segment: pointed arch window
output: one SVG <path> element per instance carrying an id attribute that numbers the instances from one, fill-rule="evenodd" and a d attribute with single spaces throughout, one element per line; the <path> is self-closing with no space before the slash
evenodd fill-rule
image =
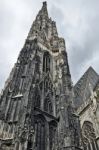
<path id="1" fill-rule="evenodd" d="M 50 56 L 49 52 L 45 52 L 43 58 L 43 72 L 47 72 L 50 71 Z"/>
<path id="2" fill-rule="evenodd" d="M 82 128 L 82 133 L 84 148 L 84 150 L 88 149 L 88 150 L 92 149 L 90 150 L 99 150 L 97 148 L 96 137 L 94 128 L 92 123 L 88 121 L 85 121 Z"/>
<path id="3" fill-rule="evenodd" d="M 37 150 L 45 150 L 45 143 L 46 145 L 45 139 L 46 135 L 45 134 L 46 125 L 46 121 L 44 117 L 41 115 L 39 115 L 35 117 L 35 135 L 36 133 L 35 140 L 35 146 Z"/>
<path id="4" fill-rule="evenodd" d="M 49 97 L 47 97 L 44 102 L 44 111 L 45 111 L 52 115 L 53 113 L 52 103 Z"/>
<path id="5" fill-rule="evenodd" d="M 53 150 L 54 148 L 55 141 L 56 131 L 57 124 L 53 119 L 49 124 L 49 144 L 50 150 Z"/>

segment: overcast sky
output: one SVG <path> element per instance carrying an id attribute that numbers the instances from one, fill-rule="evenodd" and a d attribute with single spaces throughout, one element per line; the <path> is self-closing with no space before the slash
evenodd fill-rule
<path id="1" fill-rule="evenodd" d="M 59 36 L 64 37 L 66 42 L 69 62 L 73 82 L 76 83 L 77 81 L 86 70 L 89 66 L 91 66 L 95 69 L 98 74 L 99 72 L 99 66 L 98 68 L 99 60 L 99 0 L 47 0 L 49 16 L 54 20 L 55 20 L 57 25 Z M 17 59 L 19 53 L 24 43 L 32 23 L 41 7 L 42 7 L 42 0 L 0 0 L 0 89 L 3 88 L 5 80 L 6 80 L 9 75 L 10 71 Z"/>

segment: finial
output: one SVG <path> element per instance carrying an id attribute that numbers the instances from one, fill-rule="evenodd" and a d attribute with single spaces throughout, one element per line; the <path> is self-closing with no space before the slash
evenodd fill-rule
<path id="1" fill-rule="evenodd" d="M 43 3 L 43 6 L 47 6 L 47 2 L 45 0 Z"/>

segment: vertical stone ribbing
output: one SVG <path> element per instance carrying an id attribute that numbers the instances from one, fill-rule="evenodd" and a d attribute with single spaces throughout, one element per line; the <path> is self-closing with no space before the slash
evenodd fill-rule
<path id="1" fill-rule="evenodd" d="M 3 150 L 4 148 L 8 149 L 8 146 L 14 150 L 42 150 L 62 150 L 66 149 L 72 150 L 72 149 L 76 150 L 75 146 L 80 146 L 78 141 L 78 145 L 75 137 L 79 138 L 78 137 L 78 133 L 76 129 L 76 125 L 78 124 L 76 116 L 73 115 L 74 113 L 72 101 L 73 97 L 71 78 L 68 62 L 68 59 L 64 39 L 59 37 L 58 34 L 56 24 L 48 15 L 47 7 L 47 3 L 43 1 L 43 5 L 36 18 L 32 25 L 27 38 L 23 47 L 20 53 L 17 61 L 4 90 L 0 101 L 1 105 L 0 110 L 0 124 L 2 127 L 0 131 L 1 147 Z"/>

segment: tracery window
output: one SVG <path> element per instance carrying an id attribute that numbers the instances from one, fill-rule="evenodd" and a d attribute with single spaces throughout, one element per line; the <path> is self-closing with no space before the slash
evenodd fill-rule
<path id="1" fill-rule="evenodd" d="M 46 148 L 45 147 L 46 141 L 45 143 L 46 136 L 45 132 L 46 126 L 46 122 L 45 118 L 41 115 L 39 115 L 39 116 L 35 118 L 35 133 L 36 135 L 35 140 L 35 144 L 36 150 L 45 150 Z"/>
<path id="2" fill-rule="evenodd" d="M 82 128 L 82 136 L 83 140 L 84 150 L 98 150 L 97 144 L 96 141 L 96 137 L 94 128 L 92 123 L 88 121 L 85 121 Z"/>
<path id="3" fill-rule="evenodd" d="M 47 72 L 50 71 L 50 54 L 47 52 L 45 52 L 43 58 L 43 72 Z"/>

